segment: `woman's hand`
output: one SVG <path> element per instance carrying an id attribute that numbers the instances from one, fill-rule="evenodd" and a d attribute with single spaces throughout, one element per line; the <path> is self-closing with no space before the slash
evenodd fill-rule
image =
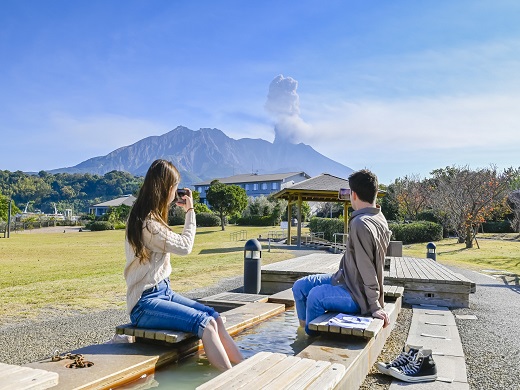
<path id="1" fill-rule="evenodd" d="M 191 190 L 188 188 L 184 188 L 185 193 L 186 194 L 181 197 L 182 201 L 176 200 L 176 205 L 184 209 L 186 213 L 189 209 L 193 209 L 193 199 Z"/>

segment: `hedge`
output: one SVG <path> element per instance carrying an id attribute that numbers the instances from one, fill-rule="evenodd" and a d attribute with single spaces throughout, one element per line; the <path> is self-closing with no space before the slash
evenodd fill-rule
<path id="1" fill-rule="evenodd" d="M 91 223 L 86 225 L 86 228 L 92 231 L 114 230 L 114 227 L 110 222 L 106 221 L 95 221 Z"/>
<path id="2" fill-rule="evenodd" d="M 486 222 L 482 224 L 482 229 L 484 233 L 514 233 L 514 230 L 512 229 L 510 221 L 504 220 L 506 221 L 494 221 Z"/>
<path id="3" fill-rule="evenodd" d="M 204 227 L 209 227 L 220 226 L 221 224 L 221 218 L 217 215 L 211 212 L 203 212 L 196 215 L 197 226 Z"/>
<path id="4" fill-rule="evenodd" d="M 324 232 L 324 238 L 329 241 L 334 241 L 333 233 L 344 233 L 344 220 L 337 218 L 329 218 L 311 217 L 309 224 L 309 228 L 312 233 Z"/>
<path id="5" fill-rule="evenodd" d="M 392 232 L 392 240 L 401 241 L 405 244 L 417 243 L 442 240 L 443 236 L 443 229 L 441 225 L 433 222 L 425 221 L 420 221 L 416 222 L 403 224 L 395 223 L 390 223 L 389 227 Z"/>
<path id="6" fill-rule="evenodd" d="M 237 225 L 248 226 L 271 226 L 275 225 L 275 221 L 273 217 L 271 216 L 251 216 L 247 217 L 243 217 L 239 218 L 236 220 Z"/>

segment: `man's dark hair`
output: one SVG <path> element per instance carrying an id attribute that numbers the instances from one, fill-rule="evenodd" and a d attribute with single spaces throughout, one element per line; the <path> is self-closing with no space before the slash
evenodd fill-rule
<path id="1" fill-rule="evenodd" d="M 370 171 L 366 169 L 362 169 L 351 174 L 348 179 L 351 190 L 355 192 L 362 201 L 370 203 L 373 203 L 377 196 L 378 190 L 378 180 L 376 175 Z"/>

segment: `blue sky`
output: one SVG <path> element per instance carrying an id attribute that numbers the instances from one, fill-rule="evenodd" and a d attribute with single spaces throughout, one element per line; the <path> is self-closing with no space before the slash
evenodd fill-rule
<path id="1" fill-rule="evenodd" d="M 135 1 L 1 0 L 0 11 L 0 169 L 34 171 L 71 166 L 95 156 L 103 155 L 151 135 L 161 135 L 182 124 L 192 129 L 219 128 L 232 138 L 260 138 L 273 142 L 276 118 L 264 108 L 271 81 L 279 75 L 298 81 L 300 131 L 295 132 L 294 141 L 309 144 L 319 152 L 354 169 L 371 168 L 385 184 L 405 175 L 427 176 L 431 170 L 455 164 L 477 168 L 495 164 L 501 167 L 520 167 L 520 2 L 515 0 L 385 1 L 175 1 L 171 0 Z"/>

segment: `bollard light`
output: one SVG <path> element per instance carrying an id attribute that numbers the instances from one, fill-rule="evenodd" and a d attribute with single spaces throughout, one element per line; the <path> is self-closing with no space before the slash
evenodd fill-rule
<path id="1" fill-rule="evenodd" d="M 259 294 L 261 287 L 261 256 L 262 248 L 260 242 L 255 239 L 249 239 L 244 246 L 244 293 Z"/>
<path id="2" fill-rule="evenodd" d="M 436 246 L 433 242 L 429 242 L 426 247 L 427 248 L 427 252 L 426 257 L 432 259 L 436 261 Z"/>

